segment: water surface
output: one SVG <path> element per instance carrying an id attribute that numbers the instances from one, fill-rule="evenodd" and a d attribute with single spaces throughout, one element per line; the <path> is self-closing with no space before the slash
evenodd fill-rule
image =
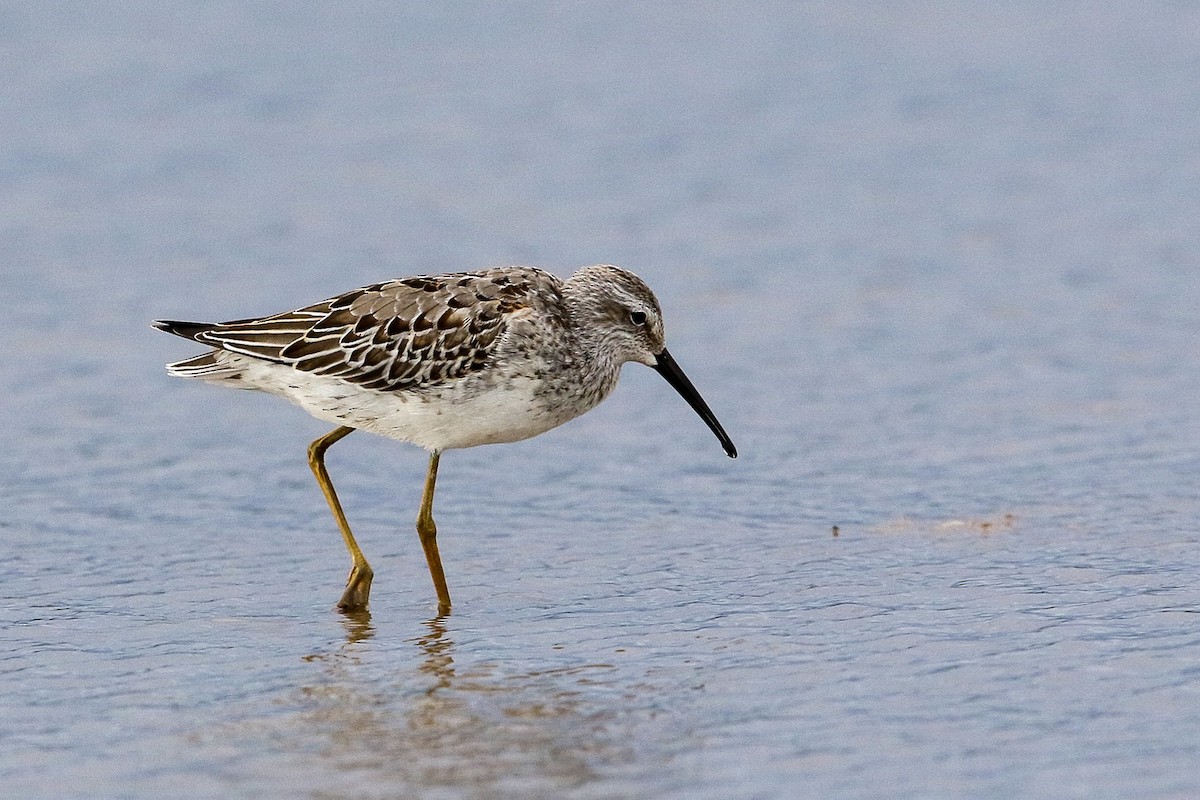
<path id="1" fill-rule="evenodd" d="M 0 605 L 0 784 L 14 797 L 527 797 L 1184 798 L 1200 794 L 1200 589 L 1200 391 L 1198 82 L 1200 12 L 1194 4 L 969 3 L 693 5 L 676 11 L 633 4 L 420 7 L 223 3 L 11 6 L 0 10 L 0 274 L 4 285 Z M 446 453 L 439 478 L 439 537 L 456 610 L 439 619 L 413 525 L 426 460 L 417 449 L 359 434 L 332 448 L 327 462 L 376 576 L 370 616 L 349 618 L 333 612 L 348 561 L 303 457 L 322 425 L 276 399 L 168 380 L 161 366 L 193 349 L 148 327 L 152 317 L 223 319 L 275 312 L 388 277 L 518 262 L 569 271 L 594 262 L 620 263 L 644 275 L 665 305 L 671 349 L 734 438 L 742 457 L 730 462 L 700 421 L 655 374 L 631 364 L 616 395 L 590 415 L 529 442 Z"/>

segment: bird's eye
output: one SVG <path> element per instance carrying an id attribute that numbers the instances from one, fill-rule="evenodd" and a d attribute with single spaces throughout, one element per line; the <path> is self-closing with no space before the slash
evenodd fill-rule
<path id="1" fill-rule="evenodd" d="M 642 326 L 646 324 L 647 320 L 647 316 L 645 312 L 639 311 L 632 311 L 630 314 L 630 321 L 637 326 Z"/>

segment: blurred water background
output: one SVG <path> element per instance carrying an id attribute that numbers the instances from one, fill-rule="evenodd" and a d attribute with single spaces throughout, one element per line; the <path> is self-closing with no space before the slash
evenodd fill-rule
<path id="1" fill-rule="evenodd" d="M 1200 7 L 1194 2 L 312 3 L 0 3 L 0 503 L 0 782 L 7 797 L 379 798 L 1189 798 L 1200 795 L 1200 369 Z M 652 372 L 631 364 L 615 396 L 586 417 L 529 442 L 447 453 L 440 472 L 438 521 L 455 613 L 439 619 L 413 526 L 426 459 L 414 448 L 360 434 L 332 449 L 328 465 L 377 576 L 369 619 L 335 613 L 348 559 L 306 465 L 303 448 L 326 427 L 276 399 L 169 380 L 161 366 L 197 349 L 149 328 L 150 318 L 227 319 L 281 311 L 383 278 L 520 263 L 569 272 L 602 261 L 638 271 L 664 302 L 671 349 L 740 446 L 732 462 L 681 400 Z"/>

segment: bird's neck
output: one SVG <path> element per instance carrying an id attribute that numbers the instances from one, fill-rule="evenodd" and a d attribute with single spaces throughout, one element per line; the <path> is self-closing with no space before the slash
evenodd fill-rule
<path id="1" fill-rule="evenodd" d="M 608 396 L 616 387 L 622 364 L 615 354 L 615 349 L 605 336 L 606 331 L 611 330 L 603 323 L 602 312 L 586 296 L 580 297 L 567 290 L 564 295 L 575 341 L 573 350 L 577 361 L 575 368 L 585 378 L 577 385 L 582 399 L 590 409 Z"/>

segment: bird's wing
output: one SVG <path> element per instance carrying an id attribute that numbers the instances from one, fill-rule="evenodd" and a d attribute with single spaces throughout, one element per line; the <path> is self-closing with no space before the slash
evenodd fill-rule
<path id="1" fill-rule="evenodd" d="M 373 389 L 386 391 L 418 388 L 461 377 L 485 368 L 514 316 L 528 309 L 539 313 L 560 302 L 558 278 L 539 270 L 508 268 L 472 273 L 404 278 L 361 288 L 304 308 L 267 317 L 222 323 L 195 335 L 196 341 L 243 355 L 295 367 L 300 370 L 338 378 Z"/>

